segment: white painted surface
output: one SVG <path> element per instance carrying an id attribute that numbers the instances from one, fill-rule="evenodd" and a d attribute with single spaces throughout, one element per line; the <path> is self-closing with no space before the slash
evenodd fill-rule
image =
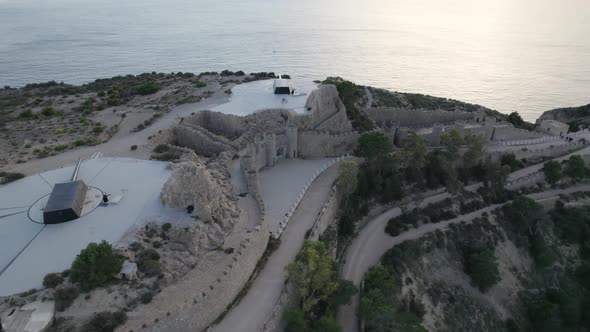
<path id="1" fill-rule="evenodd" d="M 269 79 L 236 85 L 232 90 L 232 94 L 228 102 L 215 107 L 211 110 L 229 114 L 240 115 L 246 115 L 262 109 L 277 108 L 284 108 L 293 109 L 300 114 L 305 112 L 305 104 L 310 93 L 317 88 L 317 84 L 310 80 L 292 80 L 296 90 L 294 95 L 275 95 L 273 91 L 273 79 Z M 282 102 L 285 97 L 286 103 Z"/>
<path id="2" fill-rule="evenodd" d="M 98 208 L 80 219 L 56 225 L 44 225 L 35 224 L 28 219 L 26 212 L 0 219 L 0 270 L 4 269 L 14 258 L 14 260 L 0 276 L 0 295 L 8 295 L 41 286 L 42 278 L 48 273 L 61 271 L 67 269 L 80 251 L 89 243 L 105 240 L 113 244 L 117 243 L 127 230 L 144 217 L 157 216 L 169 217 L 184 214 L 184 211 L 166 208 L 161 205 L 159 198 L 161 188 L 171 173 L 166 162 L 119 158 L 98 158 L 84 161 L 80 172 L 80 179 L 84 180 L 88 185 L 96 187 L 107 193 L 119 193 L 123 190 L 128 190 L 127 196 L 118 204 Z M 0 208 L 28 205 L 50 192 L 51 188 L 40 176 L 46 179 L 50 184 L 69 180 L 74 168 L 74 164 L 63 168 L 28 177 L 0 188 Z"/>

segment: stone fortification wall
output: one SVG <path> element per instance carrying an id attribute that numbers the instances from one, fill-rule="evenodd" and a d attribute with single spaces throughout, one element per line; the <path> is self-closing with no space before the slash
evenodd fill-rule
<path id="1" fill-rule="evenodd" d="M 198 129 L 183 125 L 178 125 L 173 128 L 173 144 L 176 145 L 189 148 L 195 151 L 197 154 L 205 156 L 213 156 L 225 151 L 235 151 L 234 147 L 229 140 L 213 134 L 202 128 Z"/>
<path id="2" fill-rule="evenodd" d="M 542 120 L 540 124 L 538 125 L 537 130 L 553 136 L 563 136 L 567 134 L 569 130 L 569 125 L 555 120 Z"/>
<path id="3" fill-rule="evenodd" d="M 550 142 L 554 142 L 565 141 L 565 138 L 563 138 L 556 136 L 547 136 L 545 137 L 530 139 L 517 140 L 509 141 L 500 141 L 499 140 L 498 145 L 503 146 L 510 146 L 531 145 L 545 143 Z"/>
<path id="4" fill-rule="evenodd" d="M 572 143 L 553 146 L 542 148 L 524 148 L 520 150 L 504 151 L 496 151 L 485 153 L 492 160 L 499 161 L 502 156 L 508 153 L 513 153 L 517 159 L 521 159 L 525 158 L 530 161 L 531 160 L 539 159 L 543 157 L 554 158 L 567 154 L 580 149 L 586 146 L 583 142 L 572 142 Z"/>
<path id="5" fill-rule="evenodd" d="M 484 142 L 488 142 L 491 138 L 493 130 L 493 127 L 489 126 L 473 126 L 465 127 L 462 122 L 457 122 L 449 126 L 444 126 L 438 123 L 433 126 L 432 131 L 418 131 L 418 134 L 423 137 L 430 146 L 440 146 L 440 138 L 441 134 L 448 133 L 452 130 L 457 130 L 463 137 L 470 135 L 480 136 Z M 401 128 L 402 130 L 398 131 L 395 141 L 403 145 L 403 140 L 407 139 L 407 132 L 409 132 L 410 128 Z"/>
<path id="6" fill-rule="evenodd" d="M 495 141 L 502 141 L 517 140 L 538 138 L 547 136 L 541 133 L 529 131 L 524 129 L 516 128 L 509 124 L 501 124 L 495 126 L 493 135 L 492 140 Z"/>
<path id="7" fill-rule="evenodd" d="M 334 157 L 352 153 L 356 147 L 359 134 L 356 132 L 352 132 L 341 134 L 332 134 L 328 132 L 306 131 L 299 131 L 297 141 L 298 148 L 297 151 L 299 157 L 306 158 L 311 158 Z"/>
<path id="8" fill-rule="evenodd" d="M 277 332 L 284 331 L 283 315 L 286 310 L 297 305 L 297 300 L 298 300 L 296 287 L 294 283 L 290 281 L 288 281 L 283 289 L 279 298 L 275 304 L 272 311 L 265 321 L 261 329 L 262 332 Z"/>
<path id="9" fill-rule="evenodd" d="M 201 127 L 216 135 L 222 136 L 232 140 L 237 138 L 245 133 L 244 118 L 239 116 L 206 110 L 203 110 L 195 113 L 183 120 L 182 124 L 187 124 L 194 127 L 195 126 Z"/>
<path id="10" fill-rule="evenodd" d="M 474 113 L 459 111 L 449 111 L 439 110 L 435 111 L 427 110 L 415 110 L 387 107 L 368 108 L 366 111 L 368 115 L 375 123 L 381 127 L 384 127 L 393 123 L 397 123 L 397 126 L 412 127 L 426 127 L 434 125 L 436 123 L 451 123 L 457 121 L 468 121 L 474 119 Z"/>
<path id="11" fill-rule="evenodd" d="M 336 222 L 336 219 L 339 208 L 339 201 L 337 191 L 337 187 L 333 186 L 328 197 L 325 202 L 313 226 L 310 231 L 308 239 L 317 241 L 322 233 L 332 224 Z"/>
<path id="12" fill-rule="evenodd" d="M 264 136 L 256 136 L 253 142 L 249 143 L 246 147 L 246 151 L 247 155 L 251 158 L 252 167 L 257 171 L 267 166 L 268 158 L 268 153 Z"/>

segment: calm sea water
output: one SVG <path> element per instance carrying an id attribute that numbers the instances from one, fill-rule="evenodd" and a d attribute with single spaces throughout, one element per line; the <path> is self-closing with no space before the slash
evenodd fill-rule
<path id="1" fill-rule="evenodd" d="M 444 96 L 484 105 L 505 112 L 516 110 L 532 121 L 542 112 L 551 108 L 590 103 L 590 0 L 223 0 L 0 0 L 0 85 L 20 86 L 26 83 L 53 80 L 75 84 L 126 73 L 186 71 L 197 72 L 223 69 L 285 72 L 301 78 L 321 79 L 329 75 L 338 75 L 359 83 L 395 90 Z"/>

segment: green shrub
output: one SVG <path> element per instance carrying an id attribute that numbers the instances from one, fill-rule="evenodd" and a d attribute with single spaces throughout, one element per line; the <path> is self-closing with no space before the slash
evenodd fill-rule
<path id="1" fill-rule="evenodd" d="M 164 144 L 158 144 L 153 150 L 153 152 L 158 153 L 162 153 L 166 152 L 170 150 L 170 147 Z"/>
<path id="2" fill-rule="evenodd" d="M 163 233 L 164 232 L 168 232 L 171 228 L 172 227 L 170 223 L 164 223 L 161 228 L 162 228 Z"/>
<path id="3" fill-rule="evenodd" d="M 553 185 L 559 181 L 561 179 L 562 175 L 562 167 L 560 162 L 553 160 L 552 160 L 545 163 L 543 169 L 544 174 L 546 179 L 549 184 Z"/>
<path id="4" fill-rule="evenodd" d="M 483 291 L 485 291 L 497 283 L 500 279 L 497 260 L 493 248 L 477 247 L 473 248 L 467 248 L 465 255 L 465 271 L 471 278 L 476 285 Z"/>
<path id="5" fill-rule="evenodd" d="M 127 319 L 127 315 L 124 311 L 110 312 L 105 312 L 107 311 L 94 314 L 94 316 L 82 326 L 81 331 L 88 332 L 112 332 L 117 327 L 124 323 Z"/>
<path id="6" fill-rule="evenodd" d="M 111 279 L 114 274 L 120 271 L 122 264 L 122 260 L 114 253 L 111 245 L 107 242 L 103 240 L 99 244 L 95 243 L 91 243 L 84 249 L 80 253 L 76 258 L 73 263 L 70 270 L 70 279 L 75 282 L 79 282 L 84 290 L 88 290 L 106 285 Z"/>
<path id="7" fill-rule="evenodd" d="M 92 130 L 93 133 L 97 135 L 103 132 L 104 130 L 104 128 L 100 126 L 95 126 Z"/>
<path id="8" fill-rule="evenodd" d="M 72 143 L 76 146 L 81 146 L 86 145 L 86 141 L 82 139 L 79 139 L 75 141 Z"/>
<path id="9" fill-rule="evenodd" d="M 152 94 L 156 92 L 160 89 L 160 87 L 158 83 L 154 81 L 149 81 L 138 85 L 136 88 L 136 93 L 142 95 L 147 95 Z"/>
<path id="10" fill-rule="evenodd" d="M 41 110 L 41 114 L 43 114 L 45 116 L 52 116 L 56 115 L 56 110 L 55 110 L 51 107 L 46 107 Z"/>
<path id="11" fill-rule="evenodd" d="M 151 302 L 153 298 L 153 294 L 151 292 L 147 291 L 145 292 L 144 292 L 140 295 L 139 299 L 142 304 L 146 304 Z"/>
<path id="12" fill-rule="evenodd" d="M 58 288 L 55 292 L 55 307 L 57 311 L 61 312 L 68 308 L 74 301 L 79 295 L 79 291 L 77 287 L 73 286 L 66 286 L 68 287 Z"/>
<path id="13" fill-rule="evenodd" d="M 137 262 L 139 271 L 143 273 L 146 277 L 151 277 L 160 274 L 161 270 L 160 264 L 158 260 L 150 259 L 144 259 Z"/>
<path id="14" fill-rule="evenodd" d="M 161 272 L 159 260 L 160 256 L 156 250 L 149 248 L 151 249 L 146 249 L 139 252 L 136 256 L 136 261 L 140 272 L 149 277 L 157 275 Z"/>
<path id="15" fill-rule="evenodd" d="M 207 83 L 200 81 L 195 81 L 197 82 L 193 82 L 193 86 L 197 88 L 202 88 L 207 86 Z"/>
<path id="16" fill-rule="evenodd" d="M 46 288 L 54 288 L 63 283 L 64 279 L 59 273 L 49 273 L 44 277 L 43 282 L 43 286 Z"/>
<path id="17" fill-rule="evenodd" d="M 21 173 L 11 172 L 0 172 L 0 184 L 6 184 L 17 180 L 25 177 L 25 175 Z"/>
<path id="18" fill-rule="evenodd" d="M 66 149 L 67 149 L 67 145 L 65 145 L 61 144 L 63 145 L 58 145 L 53 148 L 57 151 L 62 151 Z"/>
<path id="19" fill-rule="evenodd" d="M 307 325 L 305 320 L 303 311 L 298 307 L 294 307 L 285 311 L 283 319 L 286 323 L 285 332 L 298 332 L 307 330 Z"/>
<path id="20" fill-rule="evenodd" d="M 34 115 L 31 109 L 27 109 L 23 111 L 19 114 L 20 117 L 25 118 L 32 118 Z"/>

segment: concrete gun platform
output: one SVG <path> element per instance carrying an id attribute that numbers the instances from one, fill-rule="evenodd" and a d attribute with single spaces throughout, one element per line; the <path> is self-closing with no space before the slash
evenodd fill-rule
<path id="1" fill-rule="evenodd" d="M 79 178 L 88 185 L 103 192 L 116 195 L 127 190 L 126 194 L 119 203 L 106 206 L 98 206 L 93 198 L 89 207 L 93 209 L 85 213 L 81 218 L 60 224 L 48 225 L 33 222 L 28 215 L 30 207 L 40 209 L 34 203 L 41 200 L 50 193 L 54 184 L 69 181 L 75 165 L 68 166 L 24 178 L 0 187 L 0 267 L 0 296 L 9 295 L 35 288 L 41 287 L 43 277 L 49 272 L 61 272 L 69 267 L 79 252 L 89 243 L 105 240 L 115 245 L 128 229 L 144 218 L 154 216 L 175 217 L 186 212 L 163 207 L 159 199 L 160 190 L 172 171 L 167 168 L 168 162 L 121 158 L 101 158 L 87 160 L 82 163 Z M 96 196 L 98 192 L 89 190 L 89 194 Z"/>

